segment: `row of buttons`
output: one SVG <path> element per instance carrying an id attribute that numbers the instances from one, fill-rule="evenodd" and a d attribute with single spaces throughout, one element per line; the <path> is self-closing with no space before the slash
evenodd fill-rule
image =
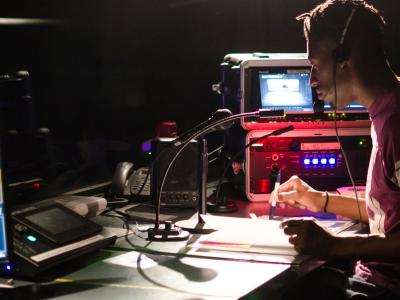
<path id="1" fill-rule="evenodd" d="M 335 165 L 336 163 L 336 158 L 332 157 L 327 158 L 325 157 L 321 158 L 304 158 L 303 161 L 304 165 L 308 166 L 311 165 Z"/>
<path id="2" fill-rule="evenodd" d="M 198 195 L 194 194 L 191 196 L 189 196 L 189 193 L 163 193 L 161 198 L 162 200 L 166 200 L 169 202 L 186 202 L 188 203 L 192 201 L 196 201 L 197 200 L 197 196 Z"/>

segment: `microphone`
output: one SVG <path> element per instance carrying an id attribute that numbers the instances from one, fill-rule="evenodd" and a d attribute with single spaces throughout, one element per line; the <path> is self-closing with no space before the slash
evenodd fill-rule
<path id="1" fill-rule="evenodd" d="M 189 236 L 188 232 L 176 227 L 170 222 L 164 224 L 164 228 L 160 228 L 160 212 L 162 191 L 169 171 L 176 159 L 189 144 L 192 139 L 195 139 L 215 130 L 223 130 L 228 128 L 232 125 L 234 120 L 244 117 L 258 117 L 263 118 L 283 116 L 285 111 L 281 110 L 268 110 L 262 109 L 252 112 L 247 112 L 234 115 L 227 109 L 223 109 L 221 113 L 215 114 L 209 119 L 197 126 L 194 128 L 201 128 L 193 131 L 193 133 L 189 135 L 184 139 L 179 138 L 178 149 L 168 164 L 161 178 L 160 188 L 158 190 L 156 207 L 157 206 L 154 228 L 148 229 L 148 240 L 155 241 L 171 241 L 186 240 Z M 230 126 L 225 126 L 227 124 Z"/>
<path id="2" fill-rule="evenodd" d="M 174 146 L 178 146 L 185 142 L 192 135 L 198 131 L 217 121 L 221 120 L 227 117 L 232 116 L 232 112 L 228 109 L 218 109 L 209 119 L 199 124 L 193 128 L 186 132 L 181 135 L 173 141 Z M 233 125 L 233 121 L 231 122 L 224 123 L 213 127 L 210 127 L 208 132 L 203 133 L 203 134 L 207 134 L 214 131 L 220 130 L 224 130 L 228 129 Z"/>

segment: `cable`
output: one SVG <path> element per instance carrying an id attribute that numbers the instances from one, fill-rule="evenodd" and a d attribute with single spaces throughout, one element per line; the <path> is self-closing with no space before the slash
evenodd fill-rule
<path id="1" fill-rule="evenodd" d="M 337 122 L 337 104 L 338 100 L 337 95 L 337 83 L 336 79 L 337 71 L 337 64 L 338 63 L 334 62 L 333 69 L 333 74 L 334 96 L 334 129 L 335 127 L 336 138 L 339 144 L 345 163 L 348 174 L 355 193 L 356 201 L 358 210 L 359 218 L 360 223 L 362 220 L 360 205 L 357 191 L 355 183 L 349 166 L 347 157 L 341 142 L 338 131 Z"/>

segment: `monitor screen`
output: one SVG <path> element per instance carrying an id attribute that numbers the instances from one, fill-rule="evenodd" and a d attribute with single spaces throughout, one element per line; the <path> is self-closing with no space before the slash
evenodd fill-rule
<path id="1" fill-rule="evenodd" d="M 363 106 L 355 101 L 353 101 L 350 105 L 346 106 L 343 108 L 338 108 L 337 111 L 340 112 L 366 112 L 367 110 L 368 109 L 364 106 Z M 331 105 L 330 105 L 326 103 L 324 105 L 324 111 L 327 112 L 333 112 L 334 110 Z"/>
<path id="2" fill-rule="evenodd" d="M 313 112 L 313 104 L 312 91 L 309 84 L 310 76 L 310 70 L 306 69 L 286 69 L 281 72 L 274 73 L 264 70 L 259 71 L 258 75 L 259 83 L 259 89 L 261 105 L 262 109 L 284 109 L 285 113 L 306 113 Z"/>
<path id="3" fill-rule="evenodd" d="M 6 261 L 8 257 L 7 241 L 6 230 L 6 215 L 4 205 L 3 183 L 2 173 L 2 169 L 1 160 L 0 161 L 0 262 Z"/>

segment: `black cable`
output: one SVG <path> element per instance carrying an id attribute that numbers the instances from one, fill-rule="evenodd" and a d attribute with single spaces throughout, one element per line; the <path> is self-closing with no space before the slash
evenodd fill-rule
<path id="1" fill-rule="evenodd" d="M 338 64 L 334 62 L 333 70 L 333 74 L 334 96 L 334 125 L 336 136 L 336 138 L 339 144 L 345 163 L 348 174 L 355 193 L 356 201 L 358 210 L 359 218 L 360 223 L 362 220 L 361 212 L 358 195 L 355 183 L 349 166 L 347 157 L 345 152 L 342 146 L 342 144 L 339 136 L 337 124 L 337 101 L 338 103 L 337 94 L 337 81 L 336 83 L 337 68 Z"/>

